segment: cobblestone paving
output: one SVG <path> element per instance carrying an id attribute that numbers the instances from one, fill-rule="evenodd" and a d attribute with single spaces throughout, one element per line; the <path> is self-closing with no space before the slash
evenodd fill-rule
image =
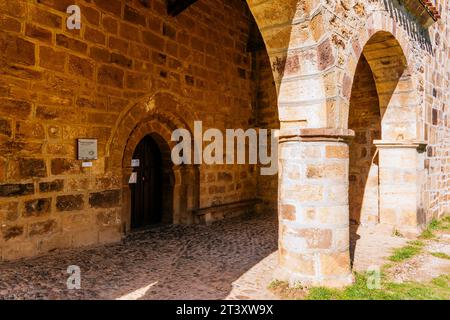
<path id="1" fill-rule="evenodd" d="M 277 217 L 268 215 L 262 215 L 254 217 L 241 217 L 223 221 L 207 226 L 160 226 L 132 234 L 121 243 L 92 248 L 60 251 L 41 257 L 14 262 L 0 263 L 0 299 L 196 299 L 277 299 L 268 289 L 277 260 Z M 365 272 L 369 266 L 384 264 L 394 248 L 403 246 L 408 240 L 379 232 L 375 229 L 358 228 L 351 242 L 355 253 L 354 270 Z M 69 276 L 66 269 L 71 265 L 77 265 L 81 268 L 82 281 L 80 290 L 67 290 L 66 282 Z"/>
<path id="2" fill-rule="evenodd" d="M 276 217 L 265 215 L 253 218 L 247 217 L 236 218 L 206 226 L 161 226 L 131 235 L 121 243 L 82 250 L 60 251 L 41 257 L 16 262 L 0 263 L 0 299 L 116 299 L 120 298 L 161 299 L 256 299 L 273 298 L 266 288 L 271 275 L 267 271 L 275 265 L 276 258 L 273 254 L 277 248 L 277 224 Z M 67 290 L 66 282 L 69 275 L 66 268 L 72 264 L 80 267 L 82 275 L 81 290 Z M 245 273 L 251 269 L 249 276 Z"/>

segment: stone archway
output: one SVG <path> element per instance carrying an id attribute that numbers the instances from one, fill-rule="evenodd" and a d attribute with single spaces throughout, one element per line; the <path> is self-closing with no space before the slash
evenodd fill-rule
<path id="1" fill-rule="evenodd" d="M 279 182 L 278 205 L 279 227 L 279 264 L 274 278 L 288 281 L 292 286 L 297 282 L 308 285 L 342 286 L 352 283 L 349 259 L 347 190 L 348 186 L 348 148 L 347 141 L 352 135 L 352 131 L 333 126 L 332 121 L 337 110 L 333 68 L 337 58 L 334 54 L 331 37 L 326 28 L 326 11 L 320 1 L 248 1 L 251 10 L 261 30 L 271 62 L 278 95 L 278 106 L 280 121 L 279 150 Z"/>
<path id="2" fill-rule="evenodd" d="M 357 49 L 359 59 L 352 82 L 352 90 L 349 84 L 344 88 L 344 95 L 349 97 L 349 127 L 361 133 L 361 126 L 354 121 L 356 105 L 361 98 L 358 94 L 361 73 L 365 67 L 366 79 L 373 76 L 370 92 L 374 95 L 371 107 L 366 108 L 366 112 L 373 113 L 368 125 L 372 126 L 372 134 L 358 135 L 353 143 L 354 150 L 357 144 L 365 144 L 368 155 L 374 157 L 372 164 L 366 165 L 368 171 L 359 167 L 359 178 L 355 170 L 358 155 L 354 152 L 350 177 L 351 207 L 351 215 L 361 215 L 361 222 L 368 224 L 381 224 L 392 232 L 397 231 L 407 236 L 418 234 L 425 220 L 420 199 L 420 187 L 423 168 L 423 151 L 425 143 L 419 140 L 421 135 L 417 118 L 418 102 L 414 88 L 410 67 L 404 48 L 391 32 L 379 31 L 373 33 L 361 49 Z M 364 190 L 359 198 L 354 195 L 357 188 Z"/>
<path id="3" fill-rule="evenodd" d="M 146 136 L 151 135 L 161 150 L 164 167 L 164 178 L 170 180 L 168 192 L 172 192 L 171 196 L 167 198 L 171 202 L 163 204 L 165 209 L 171 211 L 172 220 L 173 224 L 190 224 L 194 223 L 193 211 L 199 208 L 199 171 L 196 165 L 172 165 L 171 151 L 175 144 L 171 139 L 172 132 L 176 129 L 183 128 L 192 131 L 186 122 L 190 117 L 182 118 L 162 109 L 160 105 L 171 106 L 176 110 L 181 107 L 174 97 L 165 93 L 157 93 L 147 100 L 133 106 L 125 113 L 117 127 L 109 148 L 111 155 L 107 162 L 109 170 L 120 170 L 122 174 L 122 220 L 124 232 L 128 232 L 130 228 L 131 206 L 131 194 L 129 184 L 129 179 L 132 171 L 131 162 L 134 151 L 139 142 Z M 187 112 L 188 108 L 183 108 L 183 115 Z"/>

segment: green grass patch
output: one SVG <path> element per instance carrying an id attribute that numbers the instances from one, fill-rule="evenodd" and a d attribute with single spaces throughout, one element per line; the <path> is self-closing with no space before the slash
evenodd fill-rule
<path id="1" fill-rule="evenodd" d="M 438 287 L 445 289 L 450 290 L 450 275 L 442 275 L 432 280 L 432 284 L 433 284 Z"/>
<path id="2" fill-rule="evenodd" d="M 450 299 L 450 289 L 449 287 L 450 275 L 441 276 L 426 284 L 411 282 L 402 283 L 400 284 L 389 282 L 382 278 L 380 289 L 369 289 L 367 284 L 371 275 L 355 274 L 355 284 L 342 290 L 332 289 L 321 287 L 310 289 L 306 299 L 315 300 L 446 300 Z"/>
<path id="3" fill-rule="evenodd" d="M 450 230 L 450 215 L 439 220 L 433 219 L 422 233 L 420 237 L 422 239 L 431 239 L 435 238 L 435 236 L 434 232 L 439 231 L 443 231 Z"/>
<path id="4" fill-rule="evenodd" d="M 389 258 L 390 261 L 397 262 L 403 261 L 412 257 L 418 254 L 422 251 L 422 245 L 415 245 L 410 243 L 406 246 L 401 248 L 395 249 L 393 253 Z"/>
<path id="5" fill-rule="evenodd" d="M 435 257 L 443 259 L 447 259 L 450 260 L 450 255 L 446 254 L 447 253 L 437 252 L 432 252 L 431 255 L 433 255 Z"/>

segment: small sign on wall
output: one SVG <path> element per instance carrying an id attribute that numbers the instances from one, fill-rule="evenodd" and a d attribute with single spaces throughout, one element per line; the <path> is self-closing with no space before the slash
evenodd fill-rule
<path id="1" fill-rule="evenodd" d="M 140 166 L 140 159 L 132 159 L 131 162 L 131 167 L 135 168 Z"/>
<path id="2" fill-rule="evenodd" d="M 97 145 L 97 139 L 78 139 L 78 160 L 97 160 L 98 158 Z"/>

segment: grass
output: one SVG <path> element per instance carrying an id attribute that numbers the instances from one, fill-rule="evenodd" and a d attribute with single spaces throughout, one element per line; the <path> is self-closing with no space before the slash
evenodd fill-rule
<path id="1" fill-rule="evenodd" d="M 379 284 L 380 284 L 380 289 L 370 289 L 368 284 L 373 280 L 374 273 L 355 273 L 355 283 L 343 289 L 335 289 L 323 287 L 318 287 L 306 288 L 299 286 L 290 288 L 287 282 L 279 281 L 274 281 L 269 285 L 269 289 L 283 299 L 333 300 L 450 300 L 450 274 L 440 276 L 427 283 L 409 282 L 399 283 L 395 283 L 389 280 L 385 272 L 398 263 L 409 259 L 422 252 L 425 244 L 423 240 L 435 238 L 435 231 L 450 230 L 450 216 L 440 220 L 433 220 L 422 234 L 419 240 L 409 241 L 406 246 L 396 249 L 389 258 L 391 262 L 382 266 Z M 449 255 L 441 252 L 431 253 L 435 257 L 445 259 L 450 259 Z"/>
<path id="2" fill-rule="evenodd" d="M 435 232 L 438 231 L 443 231 L 450 230 L 450 216 L 447 216 L 440 220 L 433 219 L 422 233 L 420 237 L 422 239 L 426 239 L 424 240 L 436 238 L 435 237 Z"/>
<path id="3" fill-rule="evenodd" d="M 432 255 L 439 258 L 443 259 L 447 259 L 450 260 L 450 255 L 446 254 L 447 253 L 436 252 L 432 252 L 431 255 Z"/>
<path id="4" fill-rule="evenodd" d="M 344 289 L 334 289 L 322 287 L 315 287 L 307 289 L 300 287 L 289 288 L 288 283 L 281 281 L 274 281 L 269 285 L 269 289 L 283 299 L 296 300 L 302 299 L 311 300 L 450 300 L 450 275 L 443 275 L 434 279 L 429 283 L 418 283 L 414 282 L 394 283 L 387 280 L 385 276 L 381 273 L 380 285 L 380 289 L 370 289 L 368 284 L 371 280 L 370 277 L 374 274 L 368 273 L 364 274 L 360 273 L 355 273 L 355 283 Z"/>
<path id="5" fill-rule="evenodd" d="M 400 262 L 410 258 L 420 253 L 424 244 L 420 241 L 416 240 L 414 241 L 410 241 L 407 246 L 399 248 L 394 250 L 393 254 L 389 258 L 390 261 L 396 262 Z"/>
<path id="6" fill-rule="evenodd" d="M 289 287 L 289 286 L 288 282 L 276 280 L 275 280 L 270 283 L 268 288 L 275 294 L 283 299 L 290 300 L 301 300 L 305 298 L 307 294 L 307 293 L 306 289 L 300 286 Z"/>
<path id="7" fill-rule="evenodd" d="M 449 285 L 450 279 L 450 275 L 446 275 L 436 278 L 431 282 L 426 284 L 413 282 L 395 283 L 387 281 L 382 277 L 380 289 L 369 289 L 367 285 L 369 275 L 359 274 L 355 274 L 356 280 L 354 284 L 342 290 L 319 287 L 310 289 L 306 299 L 313 300 L 446 300 L 450 299 L 450 289 Z"/>

